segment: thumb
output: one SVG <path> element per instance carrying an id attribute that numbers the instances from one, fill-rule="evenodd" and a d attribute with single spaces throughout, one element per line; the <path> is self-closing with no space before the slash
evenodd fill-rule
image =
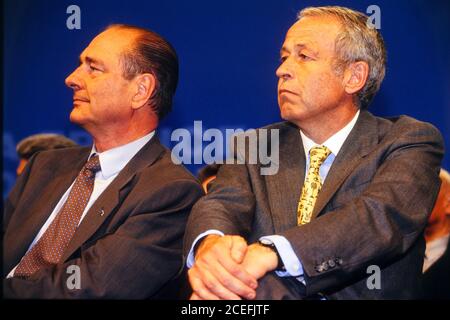
<path id="1" fill-rule="evenodd" d="M 247 251 L 247 246 L 248 248 L 246 241 L 241 237 L 237 236 L 233 236 L 232 238 L 231 255 L 231 256 L 236 263 L 242 263 Z"/>

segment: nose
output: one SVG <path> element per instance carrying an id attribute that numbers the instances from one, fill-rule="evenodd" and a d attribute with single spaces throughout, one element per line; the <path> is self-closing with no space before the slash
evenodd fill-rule
<path id="1" fill-rule="evenodd" d="M 292 74 L 288 65 L 288 59 L 285 59 L 277 69 L 276 72 L 277 77 L 281 79 L 286 80 L 292 78 Z"/>
<path id="2" fill-rule="evenodd" d="M 81 88 L 82 84 L 82 80 L 80 79 L 79 72 L 79 68 L 76 68 L 65 80 L 65 85 L 74 90 L 78 90 Z"/>

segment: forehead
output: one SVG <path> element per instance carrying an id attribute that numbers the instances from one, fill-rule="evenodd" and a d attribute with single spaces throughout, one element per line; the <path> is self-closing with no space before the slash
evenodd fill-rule
<path id="1" fill-rule="evenodd" d="M 118 58 L 124 50 L 130 48 L 136 36 L 136 33 L 130 30 L 125 30 L 114 28 L 105 31 L 96 36 L 84 50 L 80 56 L 83 58 L 87 56 L 92 58 L 101 60 L 106 63 L 118 62 Z"/>
<path id="2" fill-rule="evenodd" d="M 326 17 L 306 17 L 302 18 L 293 25 L 291 27 L 288 31 L 282 49 L 290 51 L 295 46 L 300 44 L 320 52 L 334 52 L 335 41 L 337 36 L 341 30 L 341 24 L 336 18 L 324 16 Z"/>

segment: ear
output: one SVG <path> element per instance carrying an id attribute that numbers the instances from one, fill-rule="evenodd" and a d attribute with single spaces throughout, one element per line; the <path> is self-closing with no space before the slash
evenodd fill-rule
<path id="1" fill-rule="evenodd" d="M 154 75 L 149 73 L 145 73 L 137 76 L 134 80 L 134 90 L 132 100 L 132 108 L 135 110 L 147 105 L 150 98 L 153 94 L 155 90 L 156 86 L 156 79 Z"/>
<path id="2" fill-rule="evenodd" d="M 366 83 L 368 77 L 369 71 L 369 67 L 366 61 L 359 61 L 350 64 L 346 69 L 344 75 L 344 87 L 345 91 L 349 94 L 355 94 L 363 88 Z"/>

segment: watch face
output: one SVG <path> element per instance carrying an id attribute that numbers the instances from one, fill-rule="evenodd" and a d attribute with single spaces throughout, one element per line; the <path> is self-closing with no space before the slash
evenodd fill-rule
<path id="1" fill-rule="evenodd" d="M 269 240 L 267 239 L 264 239 L 260 240 L 261 244 L 266 245 L 270 245 L 274 244 Z"/>
<path id="2" fill-rule="evenodd" d="M 277 268 L 275 269 L 276 271 L 285 272 L 286 270 L 285 268 L 282 260 L 275 245 L 271 240 L 267 239 L 263 239 L 258 241 L 261 245 L 269 248 L 275 252 L 277 256 L 278 262 Z"/>

